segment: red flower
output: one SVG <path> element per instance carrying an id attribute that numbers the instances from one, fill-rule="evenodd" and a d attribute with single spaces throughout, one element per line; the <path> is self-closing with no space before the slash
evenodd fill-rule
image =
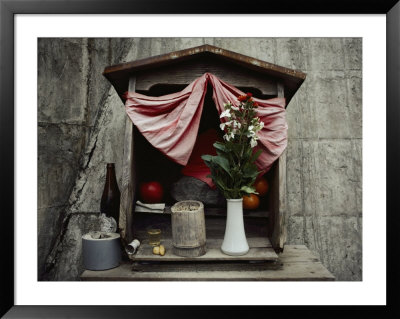
<path id="1" fill-rule="evenodd" d="M 241 103 L 242 102 L 246 101 L 248 97 L 246 96 L 248 95 L 242 95 L 238 97 L 238 99 Z"/>
<path id="2" fill-rule="evenodd" d="M 257 102 L 253 102 L 253 106 L 256 107 L 258 106 L 258 103 Z"/>
<path id="3" fill-rule="evenodd" d="M 248 92 L 247 95 L 248 97 L 252 97 L 252 93 Z"/>

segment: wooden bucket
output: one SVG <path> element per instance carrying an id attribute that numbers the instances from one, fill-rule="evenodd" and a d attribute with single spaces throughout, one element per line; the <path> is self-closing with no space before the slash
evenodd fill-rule
<path id="1" fill-rule="evenodd" d="M 173 242 L 173 253 L 178 256 L 187 257 L 197 257 L 206 254 L 206 236 L 205 227 L 204 206 L 201 201 L 187 200 L 185 201 L 179 201 L 171 207 L 171 221 Z"/>

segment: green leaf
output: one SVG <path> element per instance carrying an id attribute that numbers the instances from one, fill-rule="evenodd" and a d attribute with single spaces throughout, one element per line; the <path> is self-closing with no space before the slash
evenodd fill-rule
<path id="1" fill-rule="evenodd" d="M 212 161 L 212 157 L 214 156 L 210 155 L 202 155 L 201 158 L 206 162 L 211 162 Z"/>
<path id="2" fill-rule="evenodd" d="M 227 155 L 227 154 L 219 150 L 216 150 L 217 155 L 221 157 L 227 158 L 229 160 L 226 155 Z"/>
<path id="3" fill-rule="evenodd" d="M 226 153 L 227 151 L 228 153 L 228 149 L 227 149 L 225 144 L 220 142 L 215 142 L 213 145 L 216 149 L 222 151 Z"/>
<path id="4" fill-rule="evenodd" d="M 255 188 L 248 186 L 243 186 L 239 189 L 242 191 L 248 194 L 256 193 L 256 192 Z"/>
<path id="5" fill-rule="evenodd" d="M 247 169 L 249 170 L 244 170 L 243 173 L 243 177 L 246 178 L 255 179 L 258 175 L 259 173 L 257 169 Z"/>
<path id="6" fill-rule="evenodd" d="M 222 169 L 223 167 L 224 171 L 228 173 L 228 175 L 232 177 L 230 170 L 230 167 L 229 162 L 226 158 L 218 156 L 214 156 L 212 159 L 212 162 L 218 164 Z"/>
<path id="7" fill-rule="evenodd" d="M 225 186 L 223 182 L 220 178 L 216 177 L 214 181 L 215 181 L 215 183 L 222 191 L 226 191 L 227 189 L 226 184 Z"/>

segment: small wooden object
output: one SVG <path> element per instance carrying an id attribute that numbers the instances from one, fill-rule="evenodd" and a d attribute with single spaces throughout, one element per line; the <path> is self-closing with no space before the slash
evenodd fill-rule
<path id="1" fill-rule="evenodd" d="M 203 203 L 198 201 L 189 200 L 187 201 L 180 201 L 171 207 L 171 221 L 173 242 L 173 253 L 178 256 L 187 257 L 196 257 L 204 255 L 206 252 L 206 234 L 205 230 L 204 207 Z"/>

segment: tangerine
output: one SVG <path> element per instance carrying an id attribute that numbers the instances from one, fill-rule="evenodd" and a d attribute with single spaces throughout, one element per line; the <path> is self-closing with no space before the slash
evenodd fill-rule
<path id="1" fill-rule="evenodd" d="M 259 195 L 259 196 L 263 196 L 268 192 L 269 186 L 268 182 L 263 176 L 255 181 L 254 187 Z"/>
<path id="2" fill-rule="evenodd" d="M 253 194 L 248 194 L 250 195 L 244 195 L 243 198 L 243 207 L 244 209 L 253 210 L 258 208 L 260 203 L 259 197 L 257 195 Z"/>

